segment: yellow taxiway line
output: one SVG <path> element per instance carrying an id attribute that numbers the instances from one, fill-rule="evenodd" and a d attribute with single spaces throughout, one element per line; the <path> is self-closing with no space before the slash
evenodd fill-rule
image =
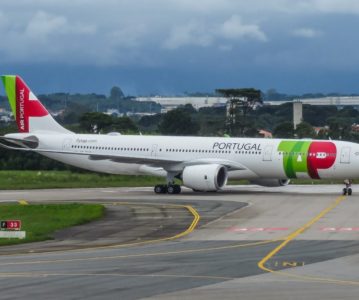
<path id="1" fill-rule="evenodd" d="M 104 245 L 92 246 L 81 248 L 76 249 L 60 250 L 47 251 L 39 252 L 17 253 L 11 254 L 4 254 L 4 256 L 11 256 L 41 253 L 67 252 L 81 252 L 102 249 L 108 249 L 128 247 L 150 244 L 160 242 L 172 240 L 180 238 L 192 233 L 197 226 L 200 220 L 200 216 L 196 209 L 189 205 L 170 204 L 152 203 L 118 202 L 112 203 L 104 203 L 104 205 L 120 205 L 143 206 L 150 206 L 148 205 L 157 206 L 179 208 L 183 208 L 187 210 L 193 217 L 191 224 L 187 228 L 187 229 L 173 236 L 166 237 L 144 241 L 135 242 L 129 243 L 125 243 L 110 245 Z M 24 200 L 26 203 L 20 203 L 22 201 L 18 201 L 21 205 L 29 204 Z"/>
<path id="2" fill-rule="evenodd" d="M 359 281 L 355 281 L 343 280 L 331 278 L 319 277 L 307 275 L 298 275 L 290 273 L 283 271 L 277 271 L 270 268 L 265 265 L 270 259 L 281 251 L 286 245 L 292 241 L 298 236 L 307 230 L 316 223 L 327 214 L 339 205 L 347 197 L 340 196 L 328 207 L 322 211 L 312 219 L 304 225 L 283 239 L 285 240 L 270 252 L 262 259 L 258 263 L 258 267 L 264 271 L 279 275 L 285 276 L 298 279 L 314 281 L 328 283 L 333 283 L 345 285 L 359 285 Z"/>

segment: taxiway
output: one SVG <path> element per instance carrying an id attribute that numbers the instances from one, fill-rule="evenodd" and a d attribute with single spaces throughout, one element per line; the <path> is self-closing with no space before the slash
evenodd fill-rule
<path id="1" fill-rule="evenodd" d="M 149 188 L 125 188 L 62 190 L 0 191 L 0 201 L 5 202 L 24 200 L 32 203 L 43 202 L 81 201 L 105 203 L 109 213 L 101 223 L 82 226 L 57 233 L 53 241 L 0 249 L 0 269 L 1 299 L 25 298 L 30 299 L 77 299 L 81 298 L 96 299 L 243 299 L 356 299 L 359 291 L 359 196 L 355 193 L 350 197 L 340 197 L 341 185 L 315 185 L 311 186 L 291 186 L 280 188 L 264 188 L 253 186 L 232 187 L 227 191 L 216 193 L 194 193 L 186 190 L 181 195 L 154 195 Z"/>

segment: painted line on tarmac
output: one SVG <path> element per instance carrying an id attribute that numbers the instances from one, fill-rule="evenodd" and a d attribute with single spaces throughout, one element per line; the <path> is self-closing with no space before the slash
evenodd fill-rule
<path id="1" fill-rule="evenodd" d="M 359 285 L 359 281 L 342 280 L 338 279 L 303 275 L 298 275 L 282 271 L 277 271 L 269 268 L 265 266 L 266 263 L 283 249 L 286 245 L 292 241 L 298 236 L 307 230 L 313 225 L 330 212 L 337 207 L 340 203 L 347 198 L 344 196 L 340 196 L 328 207 L 323 210 L 316 216 L 304 225 L 286 237 L 283 242 L 266 255 L 263 259 L 258 262 L 258 267 L 264 271 L 275 274 L 307 281 L 313 281 L 325 283 L 333 283 L 343 285 Z"/>
<path id="2" fill-rule="evenodd" d="M 284 239 L 274 239 L 272 240 L 261 241 L 241 244 L 235 244 L 224 246 L 214 247 L 210 247 L 194 249 L 179 250 L 175 251 L 160 252 L 146 253 L 134 254 L 122 255 L 104 256 L 100 256 L 80 258 L 59 259 L 43 260 L 18 261 L 8 262 L 1 262 L 1 267 L 5 266 L 14 265 L 26 265 L 47 264 L 62 263 L 71 262 L 92 261 L 96 261 L 114 259 L 126 259 L 144 257 L 149 257 L 169 255 L 185 254 L 192 253 L 209 252 L 214 251 L 248 247 L 264 245 L 270 243 L 282 241 Z M 22 274 L 25 272 L 13 273 L 1 273 L 0 271 L 0 276 L 10 274 Z"/>
<path id="3" fill-rule="evenodd" d="M 42 253 L 42 254 L 47 253 L 75 252 L 80 252 L 103 249 L 111 249 L 129 247 L 150 244 L 177 239 L 178 239 L 187 235 L 194 231 L 198 224 L 200 220 L 200 216 L 198 212 L 192 206 L 188 205 L 171 204 L 153 203 L 142 203 L 120 202 L 116 202 L 112 203 L 107 203 L 103 205 L 121 205 L 142 206 L 146 205 L 147 206 L 157 206 L 179 208 L 185 208 L 193 216 L 193 220 L 186 230 L 179 233 L 173 236 L 156 239 L 144 241 L 129 243 L 124 243 L 104 246 L 104 245 L 80 248 L 75 249 L 61 250 L 46 251 L 36 252 L 35 251 L 24 253 L 4 254 L 3 256 L 11 256 Z M 2 255 L 0 253 L 0 258 Z"/>
<path id="4" fill-rule="evenodd" d="M 74 277 L 72 276 L 81 277 L 134 277 L 155 278 L 159 278 L 163 277 L 168 278 L 185 278 L 190 279 L 211 280 L 221 280 L 219 281 L 238 279 L 234 277 L 217 276 L 205 275 L 192 275 L 170 274 L 135 274 L 113 273 L 65 273 L 57 272 L 59 273 L 53 272 L 55 273 L 47 272 L 20 272 L 18 273 L 0 273 L 0 278 L 16 278 L 20 277 L 31 278 L 35 278 L 58 277 Z"/>
<path id="5" fill-rule="evenodd" d="M 23 200 L 19 200 L 18 203 L 21 205 L 29 205 L 29 204 L 26 200 L 22 199 Z"/>
<path id="6" fill-rule="evenodd" d="M 137 245 L 141 245 L 151 243 L 171 240 L 180 238 L 191 233 L 195 229 L 198 224 L 200 220 L 200 216 L 198 212 L 192 206 L 188 205 L 167 204 L 153 203 L 139 203 L 138 207 L 139 206 L 148 205 L 146 206 L 155 205 L 165 207 L 184 208 L 190 212 L 193 216 L 194 217 L 189 227 L 184 231 L 177 234 L 173 236 L 163 238 L 152 240 L 140 242 L 131 243 L 127 244 L 123 244 L 112 246 L 104 247 L 107 248 L 120 247 Z M 137 203 L 125 202 L 116 202 L 111 205 L 127 205 L 136 206 Z"/>

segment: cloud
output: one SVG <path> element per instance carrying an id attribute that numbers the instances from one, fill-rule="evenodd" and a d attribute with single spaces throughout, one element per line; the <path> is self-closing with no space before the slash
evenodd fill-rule
<path id="1" fill-rule="evenodd" d="M 245 39 L 251 39 L 261 41 L 268 41 L 265 33 L 261 31 L 258 25 L 248 24 L 243 24 L 240 17 L 238 15 L 234 15 L 223 22 L 211 23 L 204 21 L 201 22 L 197 21 L 192 21 L 186 24 L 180 26 L 178 25 L 173 28 L 168 38 L 164 41 L 163 46 L 168 49 L 176 49 L 185 46 L 194 46 L 207 47 L 213 45 L 217 40 L 222 39 L 234 41 Z"/>
<path id="2" fill-rule="evenodd" d="M 237 15 L 233 15 L 220 26 L 219 33 L 221 35 L 226 39 L 235 40 L 246 38 L 253 39 L 261 41 L 267 41 L 267 38 L 264 32 L 260 29 L 258 25 L 248 24 L 243 24 L 240 17 Z"/>
<path id="3" fill-rule="evenodd" d="M 68 26 L 68 22 L 66 18 L 62 16 L 54 16 L 42 11 L 35 14 L 30 20 L 25 28 L 24 35 L 28 37 L 37 39 L 41 38 L 45 38 L 49 35 L 55 33 L 62 33 L 66 30 Z"/>
<path id="4" fill-rule="evenodd" d="M 188 61 L 194 57 L 193 48 L 201 54 L 201 59 L 193 61 L 216 60 L 215 55 L 223 55 L 223 51 L 235 49 L 231 54 L 241 56 L 241 61 L 248 61 L 262 54 L 260 51 L 280 53 L 279 45 L 286 45 L 287 39 L 293 44 L 293 39 L 288 39 L 288 28 L 298 28 L 289 33 L 293 36 L 305 38 L 309 42 L 315 37 L 329 38 L 336 29 L 327 22 L 319 23 L 327 18 L 336 18 L 338 14 L 359 14 L 359 1 L 355 0 L 251 0 L 150 0 L 113 0 L 97 1 L 77 0 L 15 0 L 2 3 L 0 15 L 0 35 L 2 39 L 0 46 L 0 64 L 13 63 L 27 63 L 50 62 L 78 65 L 126 66 L 171 65 L 175 62 Z M 352 32 L 353 27 L 345 28 L 346 20 L 335 27 L 342 27 L 341 32 Z M 182 51 L 171 51 L 179 48 Z"/>
<path id="5" fill-rule="evenodd" d="M 198 22 L 193 21 L 189 23 L 181 26 L 175 26 L 172 30 L 168 38 L 164 42 L 164 47 L 168 49 L 176 49 L 180 47 L 185 46 L 191 45 L 196 46 L 206 47 L 212 44 L 214 38 L 212 33 L 207 29 L 205 25 Z"/>
<path id="6" fill-rule="evenodd" d="M 300 28 L 293 31 L 292 30 L 292 35 L 299 37 L 306 38 L 314 38 L 320 36 L 322 34 L 321 31 L 316 30 L 311 28 Z"/>
<path id="7" fill-rule="evenodd" d="M 330 13 L 339 14 L 359 14 L 359 2 L 356 0 L 316 0 L 312 1 L 308 0 L 306 5 L 310 7 L 316 12 Z"/>

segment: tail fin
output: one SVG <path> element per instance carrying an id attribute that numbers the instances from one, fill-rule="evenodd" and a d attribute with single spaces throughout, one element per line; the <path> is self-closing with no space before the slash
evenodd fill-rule
<path id="1" fill-rule="evenodd" d="M 39 131 L 43 131 L 63 133 L 68 133 L 71 132 L 61 126 L 53 119 L 51 115 L 32 92 L 21 78 L 20 76 L 8 75 L 2 75 L 2 79 L 14 117 L 17 123 L 19 132 L 24 133 Z"/>

